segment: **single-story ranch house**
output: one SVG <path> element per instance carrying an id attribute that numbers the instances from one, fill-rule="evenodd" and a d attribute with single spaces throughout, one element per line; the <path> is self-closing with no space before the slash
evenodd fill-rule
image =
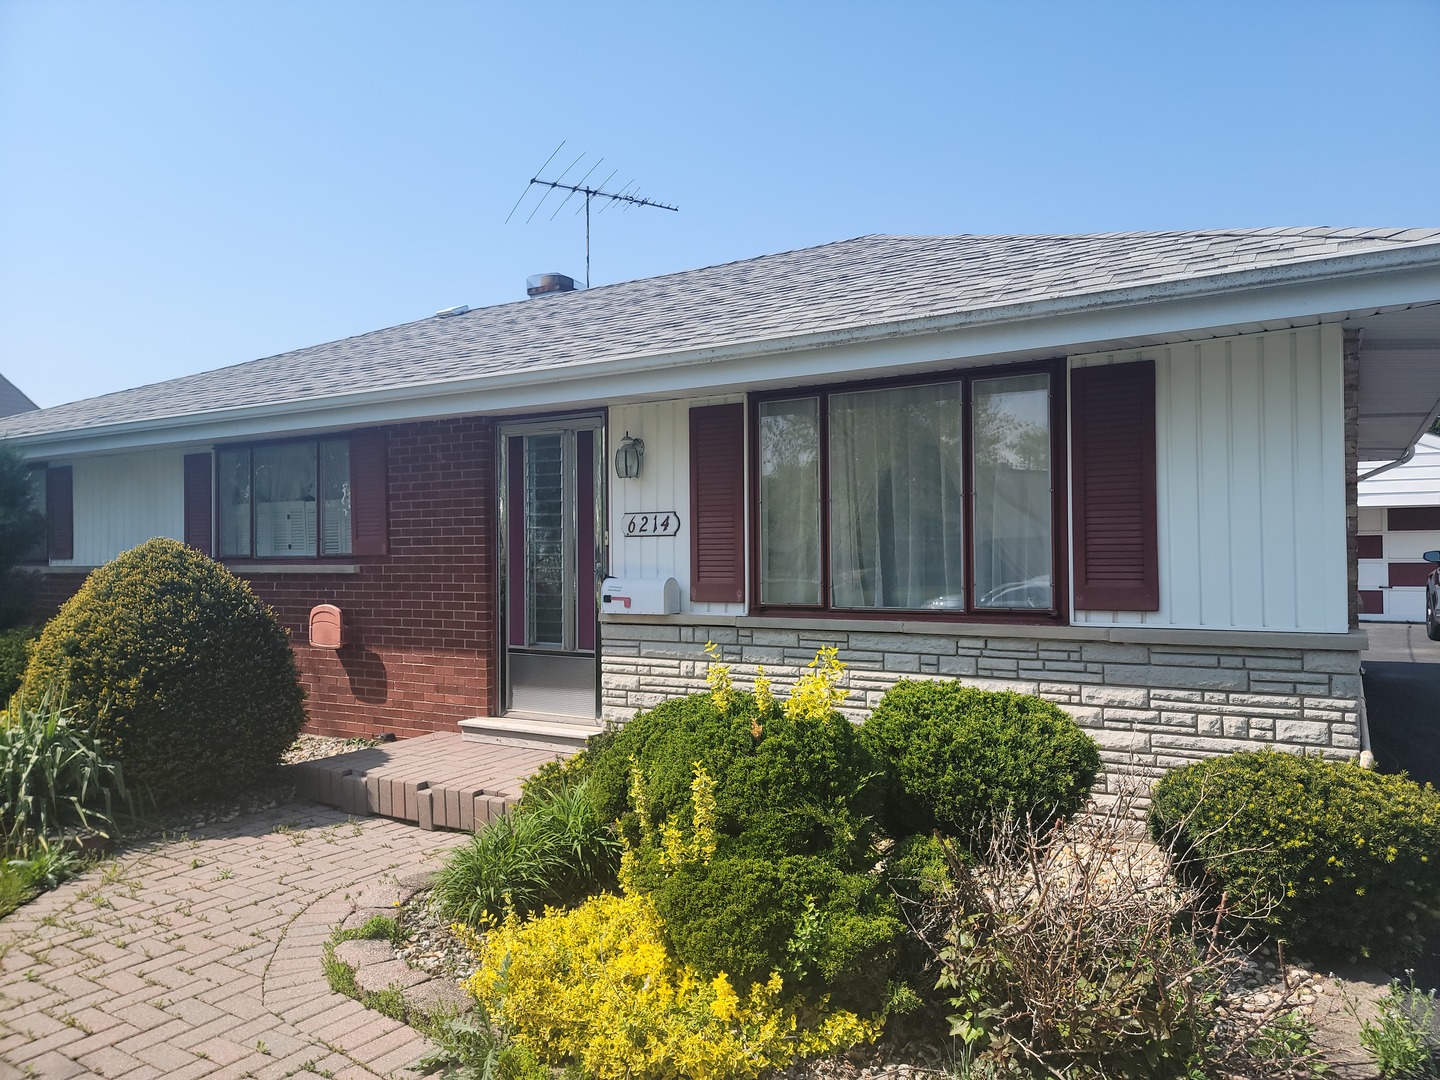
<path id="1" fill-rule="evenodd" d="M 228 368 L 0 420 L 0 436 L 18 447 L 42 477 L 51 533 L 41 573 L 51 606 L 75 590 L 85 570 L 156 534 L 183 539 L 244 575 L 292 631 L 315 731 L 342 736 L 455 729 L 523 742 L 572 737 L 704 684 L 706 642 L 717 642 L 742 678 L 758 664 L 783 684 L 823 645 L 839 646 L 858 717 L 899 677 L 943 677 L 1046 695 L 1091 729 L 1112 765 L 1142 774 L 1206 754 L 1270 745 L 1353 758 L 1366 742 L 1357 611 L 1357 462 L 1401 457 L 1440 408 L 1440 229 L 1286 228 L 1055 236 L 870 237 L 578 292 L 547 274 L 531 299 L 478 310 L 450 309 L 419 321 Z"/>

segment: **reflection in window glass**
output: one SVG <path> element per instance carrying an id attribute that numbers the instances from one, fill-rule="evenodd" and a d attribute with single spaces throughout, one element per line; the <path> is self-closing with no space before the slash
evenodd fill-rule
<path id="1" fill-rule="evenodd" d="M 816 605 L 821 602 L 819 488 L 819 402 L 815 397 L 789 401 L 762 402 L 759 410 L 760 516 L 760 570 L 762 603 Z"/>
<path id="2" fill-rule="evenodd" d="M 236 556 L 247 557 L 251 555 L 250 484 L 250 454 L 248 449 L 220 449 L 217 456 L 217 496 L 219 504 L 219 548 L 221 556 Z"/>
<path id="3" fill-rule="evenodd" d="M 1048 610 L 1053 609 L 1051 551 L 1051 478 L 1048 377 L 1043 374 L 975 381 L 974 386 L 973 421 L 975 603 L 977 608 L 1022 608 Z"/>
<path id="4" fill-rule="evenodd" d="M 256 557 L 316 555 L 316 447 L 313 442 L 274 446 L 257 447 L 253 450 L 255 543 Z"/>
<path id="5" fill-rule="evenodd" d="M 840 394 L 830 397 L 829 425 L 831 586 L 833 606 L 848 608 L 963 609 L 962 408 L 959 383 Z"/>
<path id="6" fill-rule="evenodd" d="M 351 554 L 351 487 L 348 438 L 322 441 L 319 445 L 319 462 L 323 526 L 321 555 Z"/>

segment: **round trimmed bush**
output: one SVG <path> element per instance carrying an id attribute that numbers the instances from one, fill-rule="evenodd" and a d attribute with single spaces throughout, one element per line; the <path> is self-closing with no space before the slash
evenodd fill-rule
<path id="1" fill-rule="evenodd" d="M 847 870 L 860 867 L 869 848 L 879 800 L 871 763 L 852 723 L 833 711 L 822 717 L 789 717 L 777 703 L 762 709 L 751 694 L 735 692 L 723 711 L 708 693 L 666 701 L 630 721 L 604 744 L 587 749 L 584 770 L 593 779 L 591 789 L 604 819 L 626 822 L 633 814 L 630 785 L 632 759 L 642 772 L 648 816 L 656 827 L 671 821 L 687 834 L 694 824 L 691 785 L 697 763 L 716 783 L 717 854 L 778 858 L 787 855 L 823 855 Z"/>
<path id="2" fill-rule="evenodd" d="M 1206 760 L 1168 772 L 1155 787 L 1148 822 L 1152 837 L 1174 849 L 1183 867 L 1202 870 L 1227 897 L 1227 907 L 1312 956 L 1341 959 L 1369 958 L 1383 964 L 1413 958 L 1440 917 L 1440 793 L 1404 778 L 1361 769 L 1359 765 L 1262 750 Z"/>
<path id="3" fill-rule="evenodd" d="M 902 680 L 890 689 L 860 729 L 860 740 L 884 776 L 884 819 L 888 834 L 898 837 L 937 830 L 969 840 L 998 815 L 1010 813 L 1043 822 L 1073 814 L 1083 804 L 1100 770 L 1097 744 L 1054 704 L 1033 695 L 988 691 L 952 682 Z"/>
<path id="4" fill-rule="evenodd" d="M 244 787 L 262 779 L 296 738 L 304 721 L 304 695 L 286 633 L 247 585 L 213 560 L 174 540 L 159 537 L 127 552 L 94 572 L 40 633 L 25 673 L 24 692 L 35 701 L 50 690 L 93 732 L 102 750 L 123 764 L 127 781 L 161 803 L 196 797 L 224 788 Z"/>
<path id="5" fill-rule="evenodd" d="M 836 1002 L 873 1007 L 882 997 L 904 926 L 881 882 L 872 876 L 841 871 L 826 859 L 813 856 L 790 856 L 778 859 L 745 857 L 717 858 L 709 864 L 689 863 L 674 871 L 650 894 L 675 957 L 708 978 L 724 971 L 738 987 L 764 981 L 774 969 L 801 984 L 832 995 Z"/>

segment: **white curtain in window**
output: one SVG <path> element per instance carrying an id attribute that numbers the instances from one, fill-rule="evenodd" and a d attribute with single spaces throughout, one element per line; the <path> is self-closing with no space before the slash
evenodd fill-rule
<path id="1" fill-rule="evenodd" d="M 316 555 L 316 446 L 313 442 L 254 448 L 253 453 L 255 511 L 255 555 L 260 556 Z"/>
<path id="2" fill-rule="evenodd" d="M 763 402 L 759 408 L 760 475 L 760 563 L 762 604 L 820 604 L 819 403 L 815 397 L 788 401 Z"/>
<path id="3" fill-rule="evenodd" d="M 1042 374 L 975 381 L 973 446 L 975 487 L 974 533 L 975 588 L 976 608 L 1052 609 L 1051 478 L 1048 376 Z"/>
<path id="4" fill-rule="evenodd" d="M 963 607 L 962 406 L 958 382 L 833 395 L 830 400 L 829 436 L 832 605 L 846 608 L 955 609 Z"/>
<path id="5" fill-rule="evenodd" d="M 220 449 L 217 455 L 217 493 L 219 505 L 219 549 L 222 556 L 251 556 L 250 483 L 250 458 L 248 449 L 232 450 Z"/>
<path id="6" fill-rule="evenodd" d="M 352 549 L 351 508 L 351 484 L 348 439 L 323 440 L 319 445 L 319 463 L 323 505 L 324 534 L 321 546 L 321 555 L 351 554 Z"/>

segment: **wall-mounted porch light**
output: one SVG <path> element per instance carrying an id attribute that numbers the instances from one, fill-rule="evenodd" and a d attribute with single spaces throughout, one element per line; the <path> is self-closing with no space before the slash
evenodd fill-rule
<path id="1" fill-rule="evenodd" d="M 639 477 L 644 449 L 643 440 L 631 437 L 627 431 L 615 455 L 615 469 L 618 478 L 630 479 Z"/>

